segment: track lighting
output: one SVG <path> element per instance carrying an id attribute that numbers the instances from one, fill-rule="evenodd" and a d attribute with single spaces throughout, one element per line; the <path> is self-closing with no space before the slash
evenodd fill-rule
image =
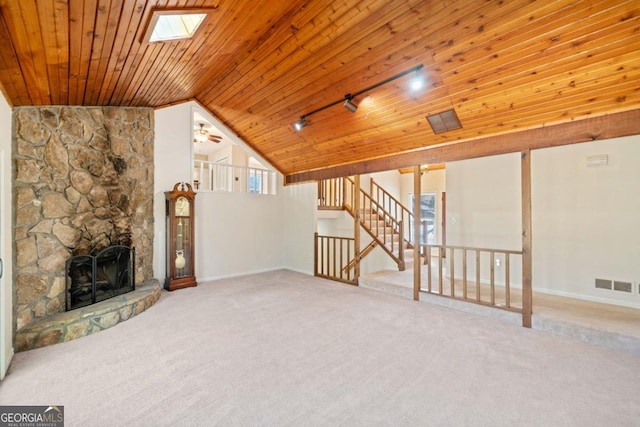
<path id="1" fill-rule="evenodd" d="M 351 94 L 347 94 L 345 97 L 344 107 L 353 113 L 355 113 L 358 107 L 353 101 L 353 97 Z"/>
<path id="2" fill-rule="evenodd" d="M 423 68 L 423 63 L 412 68 L 395 75 L 373 85 L 352 94 L 350 93 L 338 100 L 307 113 L 301 116 L 299 120 L 293 124 L 294 130 L 299 131 L 304 127 L 309 124 L 307 118 L 312 115 L 342 102 L 344 107 L 354 114 L 359 106 L 353 101 L 355 97 L 406 75 L 415 71 L 416 75 L 414 78 L 419 80 L 414 80 L 410 83 L 412 90 L 417 90 L 421 88 L 424 83 L 418 71 Z"/>

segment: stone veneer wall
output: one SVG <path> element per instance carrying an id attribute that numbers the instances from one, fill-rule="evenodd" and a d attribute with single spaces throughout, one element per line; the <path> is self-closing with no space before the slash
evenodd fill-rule
<path id="1" fill-rule="evenodd" d="M 65 263 L 72 255 L 94 253 L 113 244 L 130 244 L 136 248 L 136 284 L 152 279 L 153 237 L 153 146 L 154 136 L 153 109 L 147 108 L 94 107 L 20 107 L 13 110 L 14 201 L 15 248 L 14 253 L 15 291 L 14 300 L 17 331 L 34 322 L 65 310 Z"/>

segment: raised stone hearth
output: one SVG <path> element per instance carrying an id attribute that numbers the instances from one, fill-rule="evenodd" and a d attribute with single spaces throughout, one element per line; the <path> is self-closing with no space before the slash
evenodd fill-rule
<path id="1" fill-rule="evenodd" d="M 114 326 L 139 314 L 153 305 L 160 298 L 161 290 L 159 282 L 154 279 L 138 287 L 135 291 L 83 308 L 54 315 L 33 323 L 22 329 L 16 334 L 16 351 L 23 351 L 71 340 L 92 334 Z"/>

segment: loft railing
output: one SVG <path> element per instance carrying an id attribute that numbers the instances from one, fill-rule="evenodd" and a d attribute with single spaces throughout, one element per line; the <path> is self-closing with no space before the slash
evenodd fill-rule
<path id="1" fill-rule="evenodd" d="M 318 208 L 328 210 L 340 210 L 344 209 L 345 193 L 345 182 L 344 178 L 335 178 L 318 181 Z"/>
<path id="2" fill-rule="evenodd" d="M 194 160 L 194 178 L 193 185 L 196 190 L 203 191 L 228 192 L 239 192 L 259 194 L 276 194 L 276 176 L 274 171 L 256 168 L 238 166 L 199 160 Z"/>
<path id="3" fill-rule="evenodd" d="M 314 235 L 314 275 L 320 277 L 355 285 L 357 281 L 354 270 L 348 266 L 354 264 L 355 250 L 355 240 L 351 238 L 328 236 L 321 236 L 316 232 Z"/>
<path id="4" fill-rule="evenodd" d="M 522 301 L 519 293 L 513 298 L 511 277 L 514 260 L 520 267 L 522 262 L 522 251 L 456 246 L 428 245 L 422 245 L 422 249 L 426 255 L 425 263 L 429 266 L 426 271 L 426 284 L 421 284 L 421 291 L 515 312 L 522 313 Z M 496 272 L 498 268 L 502 273 Z"/>

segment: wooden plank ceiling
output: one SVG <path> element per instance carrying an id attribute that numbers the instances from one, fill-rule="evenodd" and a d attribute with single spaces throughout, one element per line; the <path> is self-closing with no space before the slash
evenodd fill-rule
<path id="1" fill-rule="evenodd" d="M 162 106 L 191 99 L 198 101 L 286 175 L 375 159 L 445 143 L 462 142 L 640 108 L 640 1 L 632 0 L 477 1 L 473 0 L 421 1 L 342 0 L 338 1 L 302 0 L 0 0 L 0 87 L 11 105 L 67 105 Z M 152 9 L 173 7 L 216 7 L 195 39 L 151 44 L 142 40 Z M 424 90 L 412 94 L 407 88 L 408 75 L 355 98 L 359 109 L 353 114 L 338 104 L 310 117 L 310 124 L 297 133 L 291 125 L 302 115 L 420 64 L 428 83 Z M 434 135 L 424 116 L 455 108 L 463 128 Z"/>

